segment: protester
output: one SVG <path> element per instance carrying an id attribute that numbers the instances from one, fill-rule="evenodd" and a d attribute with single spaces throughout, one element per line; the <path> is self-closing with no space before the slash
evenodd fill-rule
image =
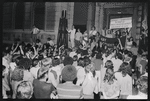
<path id="1" fill-rule="evenodd" d="M 32 82 L 24 81 L 22 82 L 17 86 L 16 95 L 16 99 L 31 99 L 33 92 L 33 87 L 31 83 Z"/>
<path id="2" fill-rule="evenodd" d="M 117 79 L 120 85 L 121 89 L 119 90 L 121 90 L 120 94 L 120 98 L 123 99 L 125 99 L 128 95 L 132 95 L 132 77 L 130 76 L 131 72 L 131 68 L 129 64 L 125 62 L 123 62 L 120 67 L 118 71 L 119 72 L 117 72 L 114 74 L 116 79 Z"/>
<path id="3" fill-rule="evenodd" d="M 47 99 L 50 98 L 50 95 L 54 89 L 54 87 L 52 83 L 47 83 L 48 79 L 48 76 L 49 66 L 46 66 L 46 64 L 44 62 L 42 66 L 38 71 L 37 75 L 37 79 L 34 79 L 33 84 L 34 90 L 33 88 L 34 92 L 34 96 L 36 99 L 40 99 L 42 98 L 45 99 L 43 98 Z"/>
<path id="4" fill-rule="evenodd" d="M 144 76 L 142 76 L 138 79 L 137 83 L 138 89 L 138 94 L 136 95 L 130 95 L 126 98 L 129 99 L 148 99 L 148 77 Z"/>
<path id="5" fill-rule="evenodd" d="M 78 48 L 82 39 L 82 32 L 81 34 L 80 29 L 77 29 L 77 31 L 75 35 L 75 47 L 77 47 Z"/>
<path id="6" fill-rule="evenodd" d="M 105 76 L 103 81 L 101 82 L 103 82 L 102 85 L 102 90 L 103 98 L 106 99 L 118 99 L 120 91 L 120 86 L 116 78 L 115 79 L 113 68 L 107 68 Z"/>
<path id="7" fill-rule="evenodd" d="M 60 99 L 80 99 L 82 96 L 82 88 L 79 86 L 73 84 L 73 80 L 76 78 L 77 74 L 76 68 L 74 66 L 68 65 L 67 66 L 66 65 L 62 71 L 62 75 L 61 73 L 62 77 L 62 78 L 65 82 L 66 80 L 66 82 L 62 84 L 58 84 L 56 88 L 57 90 L 59 100 Z"/>
<path id="8" fill-rule="evenodd" d="M 72 25 L 72 29 L 70 30 L 67 29 L 67 30 L 70 34 L 71 47 L 73 48 L 75 45 L 74 41 L 75 39 L 75 34 L 76 30 L 74 26 L 75 25 Z"/>

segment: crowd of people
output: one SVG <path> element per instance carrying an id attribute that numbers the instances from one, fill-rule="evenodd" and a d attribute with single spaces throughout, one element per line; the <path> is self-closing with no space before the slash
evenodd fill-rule
<path id="1" fill-rule="evenodd" d="M 129 33 L 129 29 L 125 29 L 124 32 L 115 31 L 111 32 L 116 34 L 112 35 L 110 31 L 101 33 L 97 32 L 95 27 L 92 27 L 89 36 L 86 31 L 82 34 L 78 28 L 77 30 L 77 34 L 74 25 L 71 31 L 67 31 L 71 33 L 70 36 L 71 46 L 66 49 L 63 45 L 59 48 L 49 37 L 46 43 L 42 43 L 39 38 L 33 43 L 29 43 L 27 44 L 18 39 L 10 46 L 4 46 L 3 52 L 2 63 L 2 91 L 3 99 L 147 99 L 148 91 L 148 49 L 143 50 L 139 51 L 136 43 L 133 39 Z M 106 43 L 104 43 L 99 40 L 100 35 L 104 35 L 109 38 L 116 37 L 118 38 L 118 42 L 115 42 L 113 48 L 109 48 Z M 127 35 L 125 46 L 122 45 L 119 39 L 123 35 Z M 135 89 L 138 91 L 134 94 Z"/>

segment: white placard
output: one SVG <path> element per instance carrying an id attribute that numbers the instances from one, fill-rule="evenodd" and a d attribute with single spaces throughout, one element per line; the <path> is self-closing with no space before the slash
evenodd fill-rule
<path id="1" fill-rule="evenodd" d="M 127 17 L 125 18 L 121 18 L 111 19 L 110 22 L 110 29 L 123 28 L 131 28 L 132 26 L 132 17 Z"/>

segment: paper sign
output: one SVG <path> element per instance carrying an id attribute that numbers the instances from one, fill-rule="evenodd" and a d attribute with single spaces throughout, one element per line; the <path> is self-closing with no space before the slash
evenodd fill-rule
<path id="1" fill-rule="evenodd" d="M 132 26 L 132 17 L 128 17 L 126 18 L 121 18 L 111 19 L 110 22 L 110 29 L 123 28 L 131 28 Z"/>

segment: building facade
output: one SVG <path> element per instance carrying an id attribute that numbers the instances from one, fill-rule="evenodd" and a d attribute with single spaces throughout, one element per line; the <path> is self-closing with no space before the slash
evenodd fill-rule
<path id="1" fill-rule="evenodd" d="M 76 28 L 80 28 L 82 33 L 86 30 L 89 31 L 93 25 L 95 26 L 97 31 L 101 32 L 101 30 L 105 28 L 109 29 L 109 27 L 110 19 L 114 18 L 131 17 L 132 17 L 132 35 L 137 43 L 138 43 L 140 32 L 141 34 L 141 29 L 144 12 L 145 7 L 144 3 L 124 2 L 115 2 L 117 3 L 111 2 L 42 2 L 7 2 L 3 4 L 3 42 L 6 43 L 12 43 L 14 39 L 15 38 L 19 38 L 25 42 L 29 42 L 31 37 L 31 33 L 32 27 L 34 24 L 41 31 L 38 37 L 42 42 L 46 42 L 47 38 L 50 37 L 56 42 L 57 38 L 59 24 L 59 20 L 61 16 L 62 12 L 62 10 L 66 10 L 67 13 L 66 16 L 68 20 L 68 28 L 70 29 L 73 24 Z"/>

